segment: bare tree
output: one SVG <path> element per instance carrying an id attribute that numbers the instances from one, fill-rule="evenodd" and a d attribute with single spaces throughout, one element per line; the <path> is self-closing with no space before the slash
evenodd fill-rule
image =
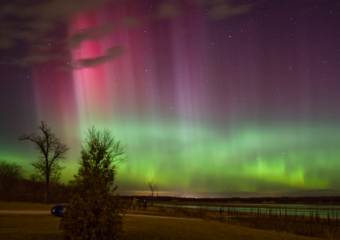
<path id="1" fill-rule="evenodd" d="M 150 181 L 149 183 L 148 181 L 148 186 L 151 193 L 151 195 L 153 198 L 156 190 L 156 186 L 155 183 L 154 183 Z"/>
<path id="2" fill-rule="evenodd" d="M 58 179 L 61 171 L 60 161 L 65 158 L 65 154 L 69 148 L 59 140 L 43 120 L 38 127 L 38 134 L 25 135 L 19 138 L 20 140 L 25 141 L 29 141 L 33 143 L 39 152 L 40 156 L 32 165 L 36 170 L 39 176 L 43 178 L 45 182 L 45 202 L 49 201 L 50 189 L 50 183 L 52 179 Z"/>

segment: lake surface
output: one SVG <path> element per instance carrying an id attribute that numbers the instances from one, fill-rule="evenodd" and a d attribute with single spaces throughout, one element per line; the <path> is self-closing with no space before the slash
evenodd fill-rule
<path id="1" fill-rule="evenodd" d="M 216 206 L 218 205 L 213 205 L 175 204 L 164 204 L 160 203 L 154 205 L 164 207 L 178 208 L 197 209 L 216 211 L 222 213 L 246 213 L 262 215 L 292 216 L 296 216 L 315 217 L 323 218 L 340 219 L 340 206 L 312 205 L 278 204 L 235 204 Z"/>

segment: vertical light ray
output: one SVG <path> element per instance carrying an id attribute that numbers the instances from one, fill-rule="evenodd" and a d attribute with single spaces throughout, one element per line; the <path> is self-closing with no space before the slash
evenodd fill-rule
<path id="1" fill-rule="evenodd" d="M 79 157 L 79 146 L 87 128 L 94 126 L 108 129 L 126 145 L 128 160 L 120 165 L 118 178 L 122 191 L 145 192 L 147 181 L 154 181 L 164 193 L 197 194 L 226 194 L 231 192 L 270 193 L 310 190 L 314 191 L 339 189 L 340 183 L 335 170 L 339 168 L 340 144 L 339 110 L 337 105 L 339 85 L 337 81 L 339 70 L 337 63 L 339 56 L 337 38 L 340 34 L 335 20 L 328 19 L 327 27 L 322 21 L 325 16 L 300 15 L 299 10 L 279 12 L 269 2 L 270 14 L 262 15 L 259 10 L 219 21 L 214 21 L 207 16 L 205 7 L 186 0 L 183 9 L 176 17 L 163 19 L 154 16 L 151 12 L 158 7 L 155 2 L 136 1 L 132 4 L 115 5 L 112 1 L 106 8 L 88 13 L 81 13 L 70 20 L 69 35 L 91 28 L 96 28 L 108 24 L 113 29 L 101 37 L 85 39 L 79 46 L 70 49 L 72 61 L 99 57 L 106 54 L 110 47 L 121 46 L 124 50 L 122 55 L 104 63 L 74 69 L 70 72 L 56 71 L 56 61 L 33 69 L 33 81 L 36 99 L 37 118 L 45 119 L 58 127 L 58 131 L 63 132 L 74 151 L 72 156 L 74 164 Z M 134 16 L 139 20 L 137 27 L 128 27 L 124 24 L 124 18 Z M 312 37 L 319 32 L 331 36 L 326 40 Z M 289 14 L 299 16 L 294 24 L 286 20 Z M 313 28 L 316 23 L 320 24 L 318 29 Z M 72 177 L 73 169 L 67 173 Z"/>

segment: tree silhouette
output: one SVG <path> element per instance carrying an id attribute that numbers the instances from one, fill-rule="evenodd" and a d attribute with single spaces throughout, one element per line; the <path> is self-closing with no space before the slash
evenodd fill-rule
<path id="1" fill-rule="evenodd" d="M 154 182 L 150 181 L 149 183 L 148 181 L 148 186 L 151 193 L 152 199 L 154 197 L 157 190 L 157 186 Z"/>
<path id="2" fill-rule="evenodd" d="M 0 161 L 0 194 L 4 196 L 5 198 L 5 195 L 9 195 L 15 187 L 19 181 L 23 179 L 22 174 L 22 170 L 20 166 L 14 163 L 8 163 L 4 161 Z"/>
<path id="3" fill-rule="evenodd" d="M 117 196 L 113 195 L 116 189 L 115 181 L 116 165 L 124 157 L 124 150 L 119 141 L 116 141 L 109 132 L 105 131 L 101 132 L 93 128 L 88 131 L 88 135 L 81 153 L 81 166 L 74 182 L 74 192 L 70 202 L 67 207 L 65 215 L 61 222 L 61 228 L 64 232 L 66 239 L 73 240 L 112 240 L 121 238 L 122 228 L 122 224 L 121 213 L 122 209 Z"/>
<path id="4" fill-rule="evenodd" d="M 36 171 L 38 175 L 44 179 L 45 183 L 45 201 L 48 202 L 50 193 L 50 183 L 52 179 L 57 179 L 59 176 L 61 170 L 60 161 L 65 158 L 65 155 L 68 149 L 68 147 L 59 140 L 43 120 L 38 127 L 38 134 L 23 135 L 19 139 L 23 141 L 28 141 L 32 142 L 40 153 L 40 157 L 34 162 L 32 164 Z"/>

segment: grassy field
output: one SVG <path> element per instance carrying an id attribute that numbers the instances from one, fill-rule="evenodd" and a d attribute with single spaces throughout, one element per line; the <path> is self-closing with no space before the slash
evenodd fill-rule
<path id="1" fill-rule="evenodd" d="M 126 239 L 130 240 L 135 239 L 135 240 L 144 239 L 172 239 L 176 240 L 195 239 L 205 239 L 214 240 L 221 239 L 244 240 L 275 240 L 273 239 L 282 240 L 311 240 L 311 238 L 302 237 L 284 233 L 280 233 L 253 229 L 221 223 L 213 221 L 199 220 L 171 219 L 141 218 L 134 218 L 128 217 L 125 219 Z"/>
<path id="2" fill-rule="evenodd" d="M 231 224 L 208 220 L 204 220 L 196 218 L 181 218 L 177 217 L 136 215 L 131 215 L 124 216 L 124 239 L 129 240 L 137 240 L 146 239 L 150 240 L 157 239 L 174 239 L 178 240 L 191 239 L 211 239 L 254 240 L 315 240 L 318 238 L 309 238 L 281 232 L 259 230 Z M 62 240 L 62 234 L 59 229 L 59 223 L 60 219 L 47 214 L 33 215 L 12 215 L 0 214 L 0 240 Z M 5 202 L 0 202 L 0 212 L 3 210 L 49 210 L 51 205 L 44 204 Z"/>
<path id="3" fill-rule="evenodd" d="M 174 239 L 178 240 L 191 239 L 211 239 L 254 240 L 311 240 L 317 238 L 310 238 L 297 236 L 290 234 L 259 230 L 216 222 L 197 219 L 164 218 L 139 216 L 128 216 L 124 218 L 124 224 L 125 234 L 124 239 L 129 240 L 137 240 L 146 239 L 150 240 L 157 239 Z M 52 216 L 44 215 L 0 215 L 0 240 L 61 240 L 62 236 L 58 227 L 60 219 Z"/>

